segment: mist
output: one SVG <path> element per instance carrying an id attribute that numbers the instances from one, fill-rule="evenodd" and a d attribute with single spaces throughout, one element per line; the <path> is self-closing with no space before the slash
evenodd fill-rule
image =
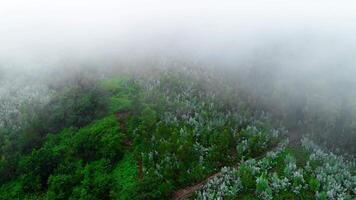
<path id="1" fill-rule="evenodd" d="M 353 199 L 356 195 L 356 63 L 356 2 L 349 0 L 332 1 L 282 0 L 225 0 L 167 1 L 159 0 L 0 0 L 0 199 L 198 199 Z"/>
<path id="2" fill-rule="evenodd" d="M 279 64 L 289 68 L 309 68 L 326 63 L 333 65 L 328 61 L 341 62 L 348 64 L 352 63 L 352 51 L 355 46 L 354 34 L 356 29 L 353 23 L 356 17 L 353 13 L 354 2 L 346 1 L 340 3 L 329 1 L 317 2 L 288 2 L 278 1 L 266 2 L 262 1 L 240 2 L 227 1 L 222 3 L 215 1 L 197 1 L 193 3 L 186 1 L 175 2 L 153 1 L 74 1 L 26 1 L 2 1 L 1 6 L 0 54 L 3 65 L 20 65 L 32 68 L 43 66 L 51 67 L 69 60 L 84 62 L 91 62 L 116 61 L 126 59 L 138 60 L 149 57 L 183 59 L 209 63 L 214 62 L 221 65 L 227 65 L 235 67 L 265 59 L 256 59 L 256 57 L 268 57 L 266 62 L 273 60 Z"/>
<path id="3" fill-rule="evenodd" d="M 236 85 L 248 90 L 265 104 L 283 110 L 304 101 L 300 96 L 312 95 L 319 99 L 309 106 L 314 107 L 323 106 L 319 109 L 322 114 L 326 108 L 337 107 L 346 104 L 349 111 L 354 109 L 353 101 L 356 96 L 356 58 L 353 54 L 356 50 L 356 30 L 354 10 L 356 3 L 349 1 L 300 1 L 296 2 L 276 1 L 227 1 L 223 2 L 213 1 L 99 1 L 95 0 L 89 1 L 80 0 L 76 1 L 15 0 L 0 2 L 0 65 L 1 99 L 9 98 L 11 91 L 16 91 L 24 85 L 38 85 L 35 90 L 45 91 L 50 89 L 54 82 L 64 82 L 70 77 L 75 77 L 79 74 L 88 73 L 99 78 L 106 72 L 112 70 L 132 70 L 138 72 L 153 68 L 177 68 L 198 66 L 203 69 L 213 69 L 226 74 L 232 79 L 237 79 Z M 286 95 L 265 99 L 266 93 L 273 90 L 281 91 Z"/>

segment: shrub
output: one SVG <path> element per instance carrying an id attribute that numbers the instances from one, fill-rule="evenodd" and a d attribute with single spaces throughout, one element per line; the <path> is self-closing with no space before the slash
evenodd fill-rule
<path id="1" fill-rule="evenodd" d="M 101 160 L 95 161 L 89 164 L 87 164 L 82 172 L 83 179 L 79 185 L 74 188 L 73 193 L 71 199 L 84 199 L 89 200 L 104 199 L 102 200 L 110 199 L 111 196 L 112 180 L 109 169 L 110 169 L 110 164 L 108 160 L 102 159 Z"/>
<path id="2" fill-rule="evenodd" d="M 240 172 L 238 172 L 241 179 L 242 184 L 245 189 L 250 190 L 254 190 L 256 185 L 255 178 L 253 174 L 253 172 L 251 168 L 247 165 L 243 163 L 240 166 L 239 171 Z"/>
<path id="3" fill-rule="evenodd" d="M 111 161 L 116 161 L 122 158 L 123 151 L 122 143 L 123 141 L 123 135 L 119 133 L 119 128 L 117 120 L 114 116 L 110 116 L 94 123 L 87 127 L 80 129 L 74 136 L 72 140 L 74 152 L 79 159 L 82 159 L 86 162 L 88 162 L 102 158 L 105 158 Z"/>
<path id="4" fill-rule="evenodd" d="M 268 183 L 268 179 L 267 179 L 265 174 L 262 174 L 261 176 L 256 179 L 256 192 L 257 194 L 261 199 L 270 200 L 273 198 L 272 194 L 272 190 L 269 185 Z"/>

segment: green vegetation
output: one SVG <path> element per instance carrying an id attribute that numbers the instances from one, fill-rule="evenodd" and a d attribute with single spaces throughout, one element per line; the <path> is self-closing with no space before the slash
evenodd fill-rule
<path id="1" fill-rule="evenodd" d="M 129 79 L 127 76 L 118 76 L 113 78 L 102 81 L 101 86 L 105 91 L 109 92 L 110 96 L 110 100 L 109 107 L 108 109 L 111 114 L 120 110 L 126 109 L 132 106 L 132 103 L 130 97 L 130 93 L 134 92 L 134 88 L 126 86 L 128 85 Z"/>
<path id="2" fill-rule="evenodd" d="M 138 179 L 138 168 L 137 163 L 132 153 L 127 153 L 121 161 L 116 165 L 114 171 L 113 169 L 114 189 L 115 192 L 114 197 L 116 199 L 130 199 L 132 193 L 134 193 L 139 184 Z"/>
<path id="3" fill-rule="evenodd" d="M 37 193 L 50 199 L 66 199 L 71 198 L 92 199 L 96 199 L 107 196 L 109 199 L 112 183 L 111 172 L 114 164 L 123 157 L 124 150 L 122 144 L 125 135 L 120 132 L 118 122 L 114 116 L 109 116 L 77 131 L 71 129 L 65 130 L 60 133 L 53 135 L 48 135 L 42 147 L 38 149 L 33 150 L 30 154 L 22 156 L 18 165 L 20 175 L 15 183 L 10 183 L 14 186 L 6 190 L 1 196 L 5 199 L 12 199 L 19 195 L 23 195 Z"/>
<path id="4" fill-rule="evenodd" d="M 41 109 L 37 113 L 20 132 L 19 137 L 7 133 L 1 134 L 0 169 L 0 199 L 120 199 L 170 199 L 177 190 L 199 183 L 214 174 L 199 191 L 192 191 L 193 199 L 352 199 L 355 195 L 355 163 L 323 150 L 307 139 L 303 139 L 303 146 L 288 146 L 287 132 L 278 119 L 258 109 L 254 109 L 237 93 L 232 92 L 228 84 L 207 74 L 194 71 L 171 71 L 148 75 L 135 79 L 125 76 L 118 76 L 96 82 L 65 87 L 57 91 L 47 105 Z"/>

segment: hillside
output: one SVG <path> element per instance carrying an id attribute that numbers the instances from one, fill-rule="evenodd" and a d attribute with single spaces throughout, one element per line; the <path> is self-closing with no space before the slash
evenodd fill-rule
<path id="1" fill-rule="evenodd" d="M 200 70 L 164 70 L 139 76 L 125 75 L 115 75 L 93 82 L 83 82 L 61 88 L 55 91 L 49 102 L 31 113 L 35 113 L 16 134 L 12 134 L 10 129 L 0 129 L 1 144 L 0 159 L 0 199 L 93 199 L 197 199 L 201 200 L 214 199 L 345 199 L 353 200 L 356 196 L 356 164 L 352 156 L 334 153 L 302 132 L 307 130 L 290 124 L 287 118 L 279 118 L 277 114 L 261 108 L 262 103 L 257 105 L 245 91 L 238 91 L 226 80 Z"/>

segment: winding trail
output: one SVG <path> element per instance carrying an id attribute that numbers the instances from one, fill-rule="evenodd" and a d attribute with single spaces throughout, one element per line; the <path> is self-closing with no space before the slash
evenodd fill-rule
<path id="1" fill-rule="evenodd" d="M 131 112 L 128 110 L 123 110 L 125 111 L 116 112 L 115 115 L 120 126 L 120 129 L 125 133 L 127 133 L 127 129 L 125 120 L 131 115 Z M 128 138 L 129 139 L 126 139 L 123 143 L 124 146 L 129 148 L 130 147 L 133 145 L 133 141 Z"/>
<path id="2" fill-rule="evenodd" d="M 195 192 L 202 188 L 207 182 L 213 179 L 222 175 L 222 173 L 221 172 L 217 172 L 206 178 L 200 182 L 188 187 L 180 189 L 174 192 L 173 196 L 170 200 L 182 200 L 187 199 L 193 196 Z M 297 129 L 292 129 L 288 131 L 289 144 L 294 147 L 299 146 L 301 142 L 301 135 L 299 130 Z M 126 128 L 125 119 L 132 113 L 129 111 L 123 111 L 119 112 L 116 112 L 116 116 L 122 130 L 127 131 L 127 126 Z M 138 163 L 138 172 L 140 180 L 144 179 L 143 178 L 142 167 L 142 160 L 139 159 L 137 165 Z M 129 139 L 128 138 L 125 142 L 124 140 L 124 145 L 128 147 L 131 147 L 133 142 Z M 266 152 L 259 156 L 254 159 L 259 159 L 263 158 L 265 154 L 270 151 L 266 151 Z M 236 168 L 240 167 L 237 164 Z"/>
<path id="3" fill-rule="evenodd" d="M 208 177 L 202 181 L 194 185 L 186 187 L 187 188 L 180 189 L 175 192 L 174 193 L 172 198 L 170 199 L 173 200 L 182 200 L 187 199 L 192 196 L 193 196 L 195 192 L 202 188 L 207 182 L 213 179 L 222 175 L 221 171 L 216 173 Z M 258 160 L 263 158 L 268 152 L 272 151 L 277 147 L 272 147 L 271 149 L 267 150 L 262 154 L 253 158 Z M 239 165 L 238 165 L 233 166 L 238 169 Z"/>
<path id="4" fill-rule="evenodd" d="M 192 186 L 191 186 L 178 190 L 175 192 L 173 197 L 172 200 L 179 200 L 188 199 L 190 197 L 197 191 L 201 188 L 210 180 L 214 178 L 222 175 L 221 171 L 208 177 L 204 180 Z"/>
<path id="5" fill-rule="evenodd" d="M 297 147 L 301 145 L 301 139 L 302 139 L 300 130 L 296 128 L 292 129 L 291 129 L 288 131 L 289 145 L 293 147 Z"/>
<path id="6" fill-rule="evenodd" d="M 187 199 L 192 196 L 193 196 L 195 192 L 202 188 L 206 183 L 216 177 L 218 177 L 222 175 L 221 171 L 216 173 L 208 177 L 202 181 L 194 185 L 175 191 L 173 196 L 171 200 L 182 200 Z M 301 144 L 301 135 L 299 130 L 297 129 L 292 129 L 288 131 L 289 145 L 295 147 L 300 146 Z M 269 150 L 258 156 L 254 159 L 260 159 L 264 157 L 270 150 Z M 240 167 L 237 164 L 236 168 Z"/>
<path id="7" fill-rule="evenodd" d="M 120 129 L 126 133 L 127 133 L 127 129 L 125 121 L 128 117 L 132 114 L 130 110 L 123 110 L 125 111 L 120 111 L 115 113 L 116 118 L 120 125 Z M 137 160 L 138 176 L 141 181 L 143 180 L 143 166 L 141 157 L 140 156 Z M 123 145 L 128 148 L 131 148 L 133 144 L 133 141 L 129 138 L 127 138 L 127 139 L 123 141 Z"/>

